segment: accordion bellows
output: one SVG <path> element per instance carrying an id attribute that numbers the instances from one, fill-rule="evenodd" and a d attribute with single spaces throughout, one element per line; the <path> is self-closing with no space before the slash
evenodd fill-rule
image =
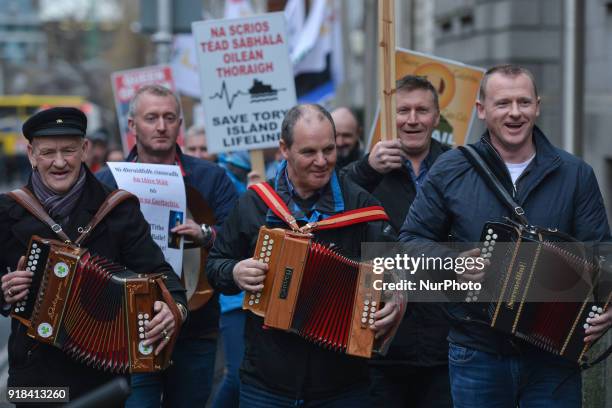
<path id="1" fill-rule="evenodd" d="M 153 305 L 156 300 L 166 300 L 161 292 L 166 291 L 162 274 L 148 275 L 137 274 L 117 264 L 92 254 L 88 250 L 63 243 L 34 236 L 31 240 L 27 255 L 27 269 L 35 272 L 30 293 L 25 299 L 15 305 L 12 315 L 28 327 L 27 334 L 39 341 L 60 348 L 75 360 L 97 369 L 115 373 L 149 372 L 164 369 L 170 362 L 171 347 L 167 347 L 156 357 L 153 352 L 153 346 L 144 346 L 144 324 L 153 317 Z"/>
<path id="2" fill-rule="evenodd" d="M 269 265 L 262 292 L 246 294 L 243 307 L 262 317 L 266 326 L 293 332 L 307 340 L 334 351 L 367 358 L 371 357 L 374 341 L 374 333 L 369 327 L 374 321 L 373 315 L 380 306 L 380 292 L 372 288 L 373 273 L 371 265 L 350 260 L 324 245 L 311 241 L 310 236 L 281 229 L 271 229 L 261 227 L 253 257 Z"/>

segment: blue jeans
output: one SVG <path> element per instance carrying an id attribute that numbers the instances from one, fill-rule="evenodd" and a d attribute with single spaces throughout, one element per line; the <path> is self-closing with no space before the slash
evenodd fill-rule
<path id="1" fill-rule="evenodd" d="M 240 388 L 240 407 L 247 408 L 293 408 L 297 407 L 306 408 L 371 408 L 367 386 L 347 392 L 344 392 L 324 399 L 312 400 L 299 400 L 273 393 L 249 384 L 241 383 Z"/>
<path id="2" fill-rule="evenodd" d="M 212 407 L 217 408 L 232 408 L 238 406 L 240 390 L 239 370 L 244 354 L 244 331 L 246 312 L 241 309 L 236 309 L 221 314 L 220 321 L 220 328 L 223 345 L 226 371 L 222 383 L 214 397 Z"/>
<path id="3" fill-rule="evenodd" d="M 538 350 L 529 350 L 518 356 L 500 356 L 449 343 L 449 370 L 453 403 L 456 408 L 513 408 L 517 407 L 536 408 L 573 408 L 581 406 L 581 375 L 577 368 L 569 365 L 558 357 Z"/>
<path id="4" fill-rule="evenodd" d="M 176 408 L 204 407 L 211 392 L 216 350 L 216 341 L 207 339 L 186 339 L 180 338 L 177 342 L 172 356 L 173 364 L 161 373 L 134 374 L 131 378 L 132 393 L 126 402 L 126 408 L 157 408 L 161 406 Z"/>

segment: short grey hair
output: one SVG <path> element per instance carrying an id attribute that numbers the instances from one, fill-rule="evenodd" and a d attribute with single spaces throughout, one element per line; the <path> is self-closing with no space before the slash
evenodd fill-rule
<path id="1" fill-rule="evenodd" d="M 303 117 L 308 112 L 314 112 L 320 120 L 328 120 L 332 127 L 334 140 L 335 139 L 336 131 L 334 122 L 329 112 L 325 108 L 318 104 L 301 104 L 295 106 L 288 111 L 283 120 L 281 127 L 281 140 L 283 140 L 288 149 L 290 148 L 294 140 L 293 135 L 294 128 L 299 119 Z"/>
<path id="2" fill-rule="evenodd" d="M 185 135 L 185 141 L 195 136 L 200 135 L 206 135 L 205 127 L 202 126 L 192 125 L 187 131 Z"/>
<path id="3" fill-rule="evenodd" d="M 155 84 L 149 84 L 138 88 L 130 102 L 128 112 L 128 118 L 133 119 L 136 113 L 140 99 L 143 94 L 149 94 L 161 97 L 168 97 L 170 96 L 174 98 L 177 108 L 176 112 L 177 116 L 181 117 L 181 107 L 180 100 L 177 94 L 171 90 L 161 85 Z"/>

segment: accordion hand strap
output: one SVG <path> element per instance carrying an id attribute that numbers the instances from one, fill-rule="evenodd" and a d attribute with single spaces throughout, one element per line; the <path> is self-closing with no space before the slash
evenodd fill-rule
<path id="1" fill-rule="evenodd" d="M 309 233 L 316 230 L 321 230 L 345 227 L 350 225 L 372 221 L 384 220 L 388 222 L 389 218 L 382 206 L 372 206 L 348 211 L 332 216 L 320 221 L 307 224 L 300 228 L 286 205 L 270 185 L 264 181 L 250 186 L 249 188 L 255 191 L 259 196 L 274 213 L 289 225 L 294 232 L 305 233 Z"/>
<path id="2" fill-rule="evenodd" d="M 133 198 L 137 199 L 136 196 L 124 190 L 118 189 L 110 193 L 101 205 L 96 213 L 89 223 L 75 242 L 76 245 L 80 245 L 85 240 L 89 234 L 108 213 L 121 203 L 129 198 Z"/>
<path id="3" fill-rule="evenodd" d="M 171 355 L 173 349 L 176 342 L 178 338 L 179 332 L 182 325 L 182 319 L 181 314 L 176 303 L 165 285 L 163 281 L 164 277 L 158 277 L 158 285 L 161 290 L 163 300 L 169 308 L 172 314 L 175 321 L 175 329 L 172 335 L 170 340 L 163 351 Z"/>
<path id="4" fill-rule="evenodd" d="M 507 191 L 477 151 L 470 145 L 465 146 L 460 146 L 459 149 L 466 157 L 471 164 L 476 168 L 478 172 L 488 185 L 502 202 L 505 205 L 510 208 L 514 216 L 524 225 L 530 225 L 525 215 L 524 209 L 517 203 Z"/>
<path id="5" fill-rule="evenodd" d="M 57 223 L 49 216 L 35 196 L 26 188 L 23 187 L 9 192 L 6 194 L 37 218 L 49 226 L 53 232 L 57 234 L 65 243 L 70 243 L 71 241 L 69 237 L 63 232 L 61 225 Z"/>

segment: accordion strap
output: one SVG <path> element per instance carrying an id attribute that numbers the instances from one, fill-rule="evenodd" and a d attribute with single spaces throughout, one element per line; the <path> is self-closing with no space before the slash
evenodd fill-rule
<path id="1" fill-rule="evenodd" d="M 107 197 L 89 223 L 83 230 L 75 242 L 76 245 L 80 245 L 105 216 L 117 206 L 124 201 L 130 198 L 137 198 L 134 195 L 124 190 L 118 189 L 111 192 Z"/>
<path id="2" fill-rule="evenodd" d="M 306 224 L 302 227 L 298 227 L 296 219 L 290 212 L 286 205 L 270 185 L 264 181 L 250 186 L 249 188 L 255 191 L 266 204 L 275 214 L 289 225 L 294 232 L 305 233 L 309 233 L 316 230 L 321 230 L 345 227 L 351 225 L 372 221 L 384 220 L 388 222 L 389 218 L 382 206 L 373 206 L 352 210 L 337 214 L 320 221 Z"/>
<path id="3" fill-rule="evenodd" d="M 524 209 L 515 201 L 476 150 L 470 145 L 465 146 L 460 146 L 459 149 L 466 157 L 471 164 L 475 167 L 477 171 L 487 184 L 504 204 L 509 207 L 513 214 L 522 225 L 530 225 L 525 215 Z"/>
<path id="4" fill-rule="evenodd" d="M 44 209 L 36 197 L 26 188 L 22 187 L 6 194 L 14 200 L 34 216 L 49 226 L 53 232 L 59 236 L 65 243 L 73 243 L 62 229 L 61 225 L 53 220 Z M 83 228 L 81 234 L 74 244 L 79 245 L 84 241 L 89 234 L 102 219 L 115 207 L 128 198 L 135 198 L 134 195 L 124 190 L 115 190 L 109 194 L 87 226 Z"/>
<path id="5" fill-rule="evenodd" d="M 290 226 L 293 231 L 299 232 L 299 228 L 296 220 L 287 206 L 269 184 L 265 182 L 261 182 L 252 185 L 248 188 L 255 191 L 258 195 L 274 213 L 276 215 Z"/>
<path id="6" fill-rule="evenodd" d="M 161 290 L 162 298 L 169 308 L 172 315 L 175 321 L 175 329 L 168 344 L 166 346 L 162 352 L 168 353 L 171 355 L 175 344 L 178 338 L 179 332 L 182 325 L 182 319 L 181 314 L 175 301 L 168 290 L 163 281 L 165 279 L 161 276 L 156 279 L 158 281 L 158 285 Z"/>
<path id="7" fill-rule="evenodd" d="M 62 229 L 61 225 L 55 222 L 48 214 L 33 194 L 26 188 L 23 187 L 9 192 L 6 194 L 37 218 L 49 226 L 53 232 L 57 235 L 66 243 L 72 242 Z"/>

